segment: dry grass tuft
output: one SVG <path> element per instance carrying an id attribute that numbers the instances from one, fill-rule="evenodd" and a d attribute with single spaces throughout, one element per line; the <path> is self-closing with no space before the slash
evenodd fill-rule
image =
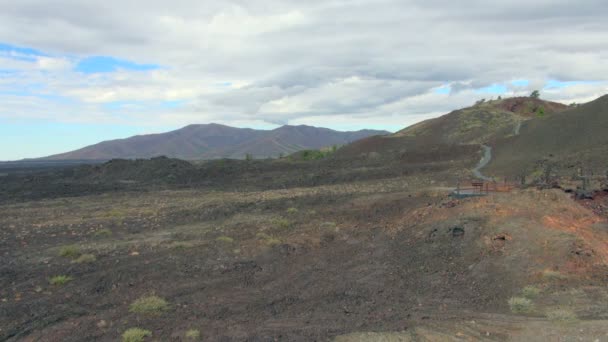
<path id="1" fill-rule="evenodd" d="M 226 236 L 221 236 L 216 238 L 216 241 L 224 243 L 233 243 L 234 241 L 234 239 L 230 237 Z"/>
<path id="2" fill-rule="evenodd" d="M 515 313 L 527 313 L 531 311 L 533 307 L 533 304 L 531 300 L 527 298 L 521 297 L 513 297 L 509 299 L 508 303 L 512 312 Z"/>
<path id="3" fill-rule="evenodd" d="M 531 285 L 524 287 L 522 291 L 522 295 L 526 298 L 531 299 L 535 298 L 539 295 L 541 291 L 538 287 Z"/>
<path id="4" fill-rule="evenodd" d="M 565 279 L 568 277 L 558 271 L 550 270 L 545 270 L 542 275 L 543 275 L 544 278 L 552 280 L 558 280 Z"/>
<path id="5" fill-rule="evenodd" d="M 77 258 L 72 261 L 72 263 L 92 263 L 96 261 L 96 256 L 92 254 L 82 254 Z"/>
<path id="6" fill-rule="evenodd" d="M 122 337 L 122 341 L 125 342 L 142 342 L 144 341 L 146 337 L 148 337 L 152 336 L 152 332 L 151 331 L 139 328 L 130 328 L 123 333 Z"/>
<path id="7" fill-rule="evenodd" d="M 108 237 L 112 235 L 113 234 L 111 230 L 106 228 L 98 230 L 94 233 L 94 236 L 99 237 Z"/>
<path id="8" fill-rule="evenodd" d="M 292 225 L 292 224 L 289 220 L 282 218 L 281 218 L 274 220 L 274 222 L 273 222 L 276 227 L 282 229 L 289 229 Z"/>
<path id="9" fill-rule="evenodd" d="M 573 322 L 578 320 L 578 318 L 576 314 L 572 311 L 568 309 L 558 308 L 560 309 L 555 309 L 547 311 L 545 315 L 548 319 L 552 321 L 563 322 Z"/>
<path id="10" fill-rule="evenodd" d="M 185 335 L 186 338 L 192 340 L 198 340 L 200 337 L 200 331 L 197 329 L 191 329 L 187 331 Z"/>
<path id="11" fill-rule="evenodd" d="M 129 310 L 130 312 L 148 314 L 158 314 L 162 312 L 168 310 L 169 306 L 168 302 L 164 299 L 155 295 L 142 297 L 138 299 L 130 305 Z"/>
<path id="12" fill-rule="evenodd" d="M 58 276 L 54 276 L 49 279 L 49 283 L 52 285 L 59 286 L 64 285 L 72 280 L 73 278 L 69 276 L 65 275 L 56 275 Z"/>
<path id="13" fill-rule="evenodd" d="M 81 252 L 79 247 L 75 245 L 71 245 L 67 246 L 64 246 L 60 248 L 59 253 L 60 256 L 74 259 L 80 256 Z"/>

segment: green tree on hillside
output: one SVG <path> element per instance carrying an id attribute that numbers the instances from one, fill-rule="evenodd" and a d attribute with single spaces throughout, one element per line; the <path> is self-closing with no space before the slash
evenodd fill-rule
<path id="1" fill-rule="evenodd" d="M 543 106 L 540 106 L 537 110 L 536 112 L 538 117 L 543 117 L 545 114 L 545 110 Z"/>
<path id="2" fill-rule="evenodd" d="M 531 98 L 539 98 L 540 96 L 540 92 L 538 90 L 534 90 L 530 95 Z"/>

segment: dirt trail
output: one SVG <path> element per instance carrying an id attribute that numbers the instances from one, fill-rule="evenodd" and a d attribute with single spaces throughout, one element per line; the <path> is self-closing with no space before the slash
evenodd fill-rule
<path id="1" fill-rule="evenodd" d="M 514 135 L 519 135 L 522 123 L 522 121 L 518 121 L 516 124 L 515 128 L 514 129 Z"/>
<path id="2" fill-rule="evenodd" d="M 481 173 L 481 169 L 488 165 L 492 158 L 492 147 L 485 145 L 481 145 L 484 151 L 482 158 L 475 168 L 472 171 L 474 176 L 479 179 L 486 181 L 494 181 L 494 179 L 490 177 L 485 176 Z M 514 135 L 519 135 L 522 123 L 523 122 L 518 120 L 514 128 Z"/>
<path id="3" fill-rule="evenodd" d="M 483 168 L 491 161 L 492 155 L 492 148 L 489 146 L 485 145 L 481 145 L 484 151 L 484 153 L 479 163 L 478 164 L 472 171 L 475 177 L 481 179 L 485 181 L 493 181 L 493 178 L 488 177 L 483 175 L 480 171 Z"/>

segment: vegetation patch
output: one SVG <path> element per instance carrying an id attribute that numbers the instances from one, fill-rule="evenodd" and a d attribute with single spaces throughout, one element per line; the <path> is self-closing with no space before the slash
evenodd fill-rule
<path id="1" fill-rule="evenodd" d="M 122 219 L 126 217 L 127 213 L 126 211 L 119 209 L 115 208 L 110 210 L 103 215 L 105 217 L 115 219 Z"/>
<path id="2" fill-rule="evenodd" d="M 512 312 L 515 313 L 527 313 L 531 311 L 533 307 L 533 304 L 531 300 L 527 298 L 523 297 L 513 297 L 509 299 L 508 303 Z"/>
<path id="3" fill-rule="evenodd" d="M 134 313 L 153 314 L 158 314 L 162 312 L 168 310 L 169 306 L 168 302 L 164 299 L 155 295 L 150 296 L 142 297 L 138 299 L 129 306 L 129 311 Z"/>
<path id="4" fill-rule="evenodd" d="M 550 270 L 545 270 L 542 275 L 543 275 L 544 278 L 554 280 L 566 279 L 568 277 L 558 271 Z"/>
<path id="5" fill-rule="evenodd" d="M 71 281 L 73 278 L 69 276 L 65 275 L 56 275 L 58 276 L 54 276 L 49 279 L 49 283 L 52 285 L 59 286 L 63 285 Z"/>
<path id="6" fill-rule="evenodd" d="M 122 341 L 125 342 L 142 342 L 144 341 L 146 337 L 148 337 L 152 336 L 152 332 L 151 331 L 139 328 L 130 328 L 123 333 L 122 337 Z"/>
<path id="7" fill-rule="evenodd" d="M 168 244 L 168 248 L 179 250 L 183 250 L 185 249 L 194 247 L 196 245 L 194 242 L 180 241 L 176 241 Z"/>
<path id="8" fill-rule="evenodd" d="M 546 312 L 545 315 L 548 319 L 552 321 L 563 322 L 573 322 L 577 320 L 578 320 L 578 318 L 576 314 L 572 311 L 568 309 L 558 308 L 560 309 L 553 309 Z"/>
<path id="9" fill-rule="evenodd" d="M 274 222 L 273 222 L 276 227 L 282 229 L 289 229 L 292 225 L 292 224 L 289 220 L 282 218 L 281 218 L 274 220 Z"/>
<path id="10" fill-rule="evenodd" d="M 321 228 L 331 229 L 336 227 L 336 223 L 335 222 L 327 221 L 328 222 L 323 222 L 320 224 Z"/>
<path id="11" fill-rule="evenodd" d="M 281 244 L 282 242 L 281 240 L 275 237 L 271 237 L 265 240 L 265 244 L 269 246 L 273 246 Z"/>
<path id="12" fill-rule="evenodd" d="M 187 331 L 185 335 L 186 338 L 192 340 L 198 340 L 200 337 L 200 331 L 196 329 L 191 329 Z"/>
<path id="13" fill-rule="evenodd" d="M 72 261 L 72 263 L 92 263 L 96 261 L 96 256 L 92 254 L 82 254 L 77 258 Z"/>
<path id="14" fill-rule="evenodd" d="M 298 212 L 298 209 L 294 207 L 291 207 L 289 208 L 285 211 L 289 214 L 294 214 Z"/>
<path id="15" fill-rule="evenodd" d="M 224 243 L 233 243 L 234 241 L 234 239 L 230 237 L 226 236 L 220 236 L 216 238 L 216 241 Z"/>
<path id="16" fill-rule="evenodd" d="M 334 153 L 336 151 L 337 147 L 335 147 L 330 150 L 304 150 L 299 152 L 303 160 L 318 160 L 323 159 Z"/>
<path id="17" fill-rule="evenodd" d="M 109 229 L 105 228 L 103 229 L 97 230 L 94 234 L 94 236 L 99 237 L 108 237 L 112 235 L 112 231 Z"/>
<path id="18" fill-rule="evenodd" d="M 59 255 L 62 257 L 70 258 L 74 259 L 79 257 L 81 254 L 80 248 L 78 246 L 74 245 L 68 245 L 70 246 L 65 246 L 61 247 L 59 251 Z"/>
<path id="19" fill-rule="evenodd" d="M 271 236 L 267 234 L 262 232 L 258 232 L 256 235 L 257 238 L 261 240 L 268 246 L 273 246 L 281 244 L 282 241 L 279 238 Z"/>
<path id="20" fill-rule="evenodd" d="M 541 292 L 540 288 L 537 287 L 532 285 L 530 285 L 523 288 L 522 293 L 523 297 L 530 299 L 536 298 L 540 293 Z"/>

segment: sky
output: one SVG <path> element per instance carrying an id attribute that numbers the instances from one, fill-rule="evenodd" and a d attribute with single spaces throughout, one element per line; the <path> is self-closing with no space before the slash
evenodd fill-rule
<path id="1" fill-rule="evenodd" d="M 0 0 L 0 161 L 39 157 L 71 150 L 104 140 L 167 131 L 195 123 L 220 123 L 233 126 L 269 129 L 285 124 L 304 124 L 351 131 L 366 128 L 394 130 L 473 104 L 477 99 L 525 95 L 538 88 L 542 98 L 565 103 L 586 102 L 608 93 L 608 0 L 492 0 L 306 0 L 205 1 L 195 0 L 103 0 Z"/>

